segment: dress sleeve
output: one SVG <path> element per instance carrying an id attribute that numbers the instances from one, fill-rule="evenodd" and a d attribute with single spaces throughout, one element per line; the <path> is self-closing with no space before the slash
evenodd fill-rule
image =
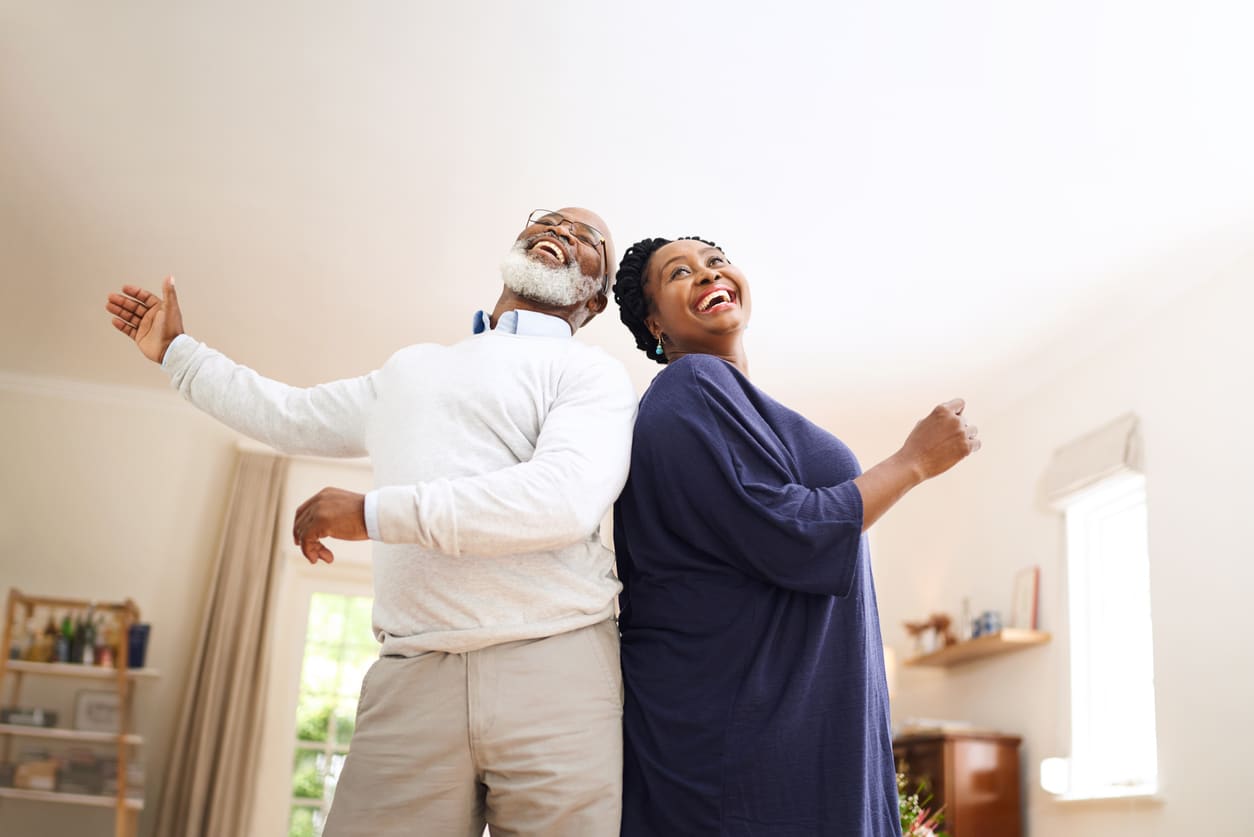
<path id="1" fill-rule="evenodd" d="M 553 549 L 590 538 L 627 479 L 636 395 L 621 365 L 607 358 L 602 363 L 586 365 L 565 375 L 558 395 L 546 416 L 531 459 L 487 474 L 398 486 L 386 486 L 377 490 L 378 527 L 381 540 L 392 543 L 412 543 L 450 555 L 488 557 Z"/>
<path id="2" fill-rule="evenodd" d="M 797 483 L 788 464 L 788 456 L 805 456 L 805 451 L 787 451 L 753 404 L 738 378 L 729 372 L 690 362 L 683 381 L 661 393 L 666 399 L 646 418 L 643 411 L 634 444 L 643 451 L 633 461 L 633 468 L 650 468 L 653 478 L 645 480 L 657 494 L 658 525 L 667 525 L 699 550 L 769 584 L 800 592 L 842 596 L 849 593 L 862 550 L 862 497 L 852 478 L 839 484 L 814 488 Z M 633 480 L 644 476 L 633 470 Z"/>
<path id="3" fill-rule="evenodd" d="M 367 413 L 375 398 L 373 374 L 307 388 L 293 387 L 265 377 L 185 335 L 178 336 L 168 349 L 161 365 L 181 394 L 197 407 L 233 429 L 285 453 L 340 457 L 366 456 L 365 430 Z"/>

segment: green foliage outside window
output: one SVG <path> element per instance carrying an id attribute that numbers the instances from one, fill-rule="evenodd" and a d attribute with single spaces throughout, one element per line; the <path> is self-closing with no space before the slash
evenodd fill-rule
<path id="1" fill-rule="evenodd" d="M 323 771 L 319 770 L 319 753 L 311 750 L 297 749 L 294 762 L 292 781 L 292 797 L 307 799 L 322 799 L 324 786 L 324 778 Z"/>
<path id="2" fill-rule="evenodd" d="M 299 741 L 322 742 L 327 740 L 330 720 L 334 710 L 334 704 L 329 700 L 310 697 L 300 701 L 297 710 L 297 737 Z"/>
<path id="3" fill-rule="evenodd" d="M 292 807 L 291 812 L 288 837 L 318 837 L 319 831 L 316 826 L 314 820 L 315 809 L 304 807 Z"/>
<path id="4" fill-rule="evenodd" d="M 319 837 L 346 751 L 354 731 L 358 696 L 364 674 L 377 657 L 378 647 L 371 628 L 371 601 L 368 597 L 318 593 L 311 598 L 296 717 L 297 746 L 293 763 L 291 792 L 293 800 L 321 801 L 320 805 L 292 805 L 288 837 Z"/>

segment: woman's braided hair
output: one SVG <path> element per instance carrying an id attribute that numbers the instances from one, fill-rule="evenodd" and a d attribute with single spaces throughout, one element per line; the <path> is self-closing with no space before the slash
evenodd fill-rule
<path id="1" fill-rule="evenodd" d="M 617 271 L 613 288 L 614 297 L 619 309 L 621 319 L 635 337 L 637 347 L 657 363 L 664 364 L 668 362 L 665 354 L 655 354 L 657 342 L 648 328 L 645 321 L 651 309 L 651 301 L 646 297 L 644 289 L 646 268 L 650 258 L 659 249 L 673 240 L 662 238 L 647 238 L 633 244 L 624 254 Z M 718 247 L 714 243 L 696 236 L 685 236 L 675 240 L 696 240 L 713 247 Z"/>

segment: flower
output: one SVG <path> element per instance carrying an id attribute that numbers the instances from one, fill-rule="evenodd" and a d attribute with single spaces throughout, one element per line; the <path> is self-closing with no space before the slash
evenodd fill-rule
<path id="1" fill-rule="evenodd" d="M 916 785 L 914 792 L 909 792 L 909 781 L 906 771 L 907 767 L 903 764 L 898 767 L 902 772 L 897 773 L 899 808 L 903 837 L 947 837 L 946 833 L 939 830 L 943 820 L 942 808 L 932 811 L 928 806 L 933 797 L 927 790 L 926 781 Z"/>

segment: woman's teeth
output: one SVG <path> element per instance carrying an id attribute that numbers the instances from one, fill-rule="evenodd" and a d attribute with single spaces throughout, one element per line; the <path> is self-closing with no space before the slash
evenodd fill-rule
<path id="1" fill-rule="evenodd" d="M 708 310 L 715 305 L 722 303 L 728 303 L 732 302 L 731 294 L 726 291 L 720 290 L 712 293 L 701 300 L 697 307 L 698 312 L 703 312 Z"/>

